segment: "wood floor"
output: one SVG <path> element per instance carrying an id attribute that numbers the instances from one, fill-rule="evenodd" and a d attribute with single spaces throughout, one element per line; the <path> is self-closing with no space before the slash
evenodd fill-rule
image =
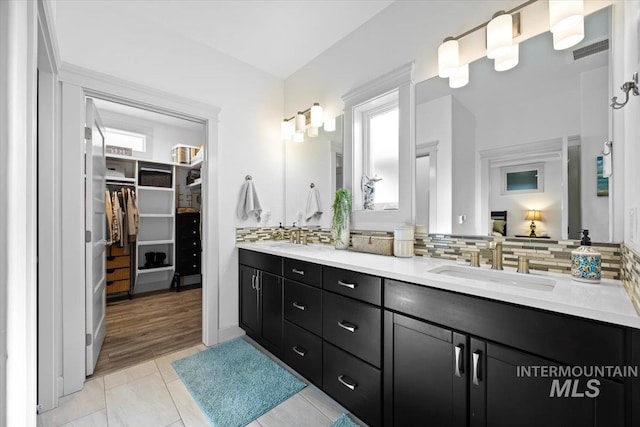
<path id="1" fill-rule="evenodd" d="M 92 378 L 99 377 L 114 371 L 156 358 L 160 355 L 191 347 L 202 342 L 202 288 L 197 288 L 178 292 L 166 292 L 108 303 L 106 311 L 106 337 Z"/>

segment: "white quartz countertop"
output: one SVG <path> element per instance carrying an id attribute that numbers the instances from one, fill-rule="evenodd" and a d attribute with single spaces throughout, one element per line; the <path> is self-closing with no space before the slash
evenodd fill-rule
<path id="1" fill-rule="evenodd" d="M 525 286 L 517 286 L 467 278 L 454 277 L 435 273 L 430 271 L 445 266 L 465 266 L 460 262 L 423 257 L 402 258 L 362 253 L 335 249 L 328 245 L 296 245 L 281 241 L 267 241 L 252 243 L 238 243 L 236 247 L 360 272 L 382 277 L 485 298 L 536 308 L 640 329 L 640 317 L 634 308 L 620 280 L 605 279 L 599 284 L 582 283 L 571 280 L 570 275 L 531 270 L 529 277 L 549 278 L 556 282 L 551 290 L 530 289 Z M 513 268 L 505 267 L 505 272 L 516 274 Z M 477 272 L 478 268 L 466 267 L 472 272 Z M 490 269 L 484 266 L 480 270 Z"/>

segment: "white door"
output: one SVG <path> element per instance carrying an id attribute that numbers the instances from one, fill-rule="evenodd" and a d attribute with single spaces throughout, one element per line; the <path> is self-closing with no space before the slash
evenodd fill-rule
<path id="1" fill-rule="evenodd" d="M 86 259 L 85 282 L 86 294 L 86 376 L 93 373 L 106 332 L 105 318 L 106 304 L 106 287 L 105 258 L 106 235 L 105 196 L 105 178 L 106 170 L 104 129 L 92 99 L 86 99 L 85 155 L 85 191 Z"/>

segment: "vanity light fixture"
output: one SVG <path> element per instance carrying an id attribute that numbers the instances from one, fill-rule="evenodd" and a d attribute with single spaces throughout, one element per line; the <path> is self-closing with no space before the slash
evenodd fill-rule
<path id="1" fill-rule="evenodd" d="M 294 132 L 293 131 L 293 127 L 292 123 L 288 120 L 286 119 L 285 118 L 281 124 L 281 135 L 283 140 L 290 140 L 292 137 Z"/>
<path id="2" fill-rule="evenodd" d="M 336 118 L 334 117 L 330 117 L 327 115 L 325 115 L 324 126 L 324 131 L 329 132 L 334 132 L 336 129 Z"/>
<path id="3" fill-rule="evenodd" d="M 310 112 L 310 123 L 312 127 L 318 128 L 322 126 L 323 122 L 323 112 L 322 108 L 319 103 L 315 102 L 312 106 Z"/>
<path id="4" fill-rule="evenodd" d="M 503 11 L 499 11 L 493 16 L 492 20 L 488 23 L 486 31 L 487 47 L 487 57 L 491 59 L 501 58 L 510 52 L 513 44 L 513 20 L 511 15 L 507 14 Z"/>
<path id="5" fill-rule="evenodd" d="M 550 30 L 553 34 L 553 45 L 555 50 L 563 50 L 574 46 L 584 39 L 584 4 L 583 0 L 549 0 L 549 14 Z"/>
<path id="6" fill-rule="evenodd" d="M 459 42 L 452 37 L 446 37 L 438 49 L 438 58 L 439 76 L 442 78 L 447 78 L 460 67 L 459 60 Z"/>
<path id="7" fill-rule="evenodd" d="M 295 119 L 295 131 L 296 133 L 300 133 L 300 132 L 304 133 L 306 129 L 306 118 L 304 113 L 300 111 L 296 114 Z"/>
<path id="8" fill-rule="evenodd" d="M 310 137 L 317 137 L 318 135 L 318 127 L 310 126 L 307 131 L 307 135 Z"/>
<path id="9" fill-rule="evenodd" d="M 497 71 L 505 71 L 514 68 L 518 64 L 519 60 L 519 44 L 515 43 L 503 55 L 494 59 L 494 69 Z"/>
<path id="10" fill-rule="evenodd" d="M 295 132 L 293 136 L 293 141 L 296 143 L 302 143 L 304 140 L 304 132 Z"/>
<path id="11" fill-rule="evenodd" d="M 469 83 L 469 64 L 465 64 L 461 66 L 454 69 L 449 77 L 449 86 L 454 89 L 462 87 Z"/>
<path id="12" fill-rule="evenodd" d="M 540 221 L 541 219 L 541 211 L 537 210 L 527 210 L 525 218 L 527 220 L 531 220 L 530 231 L 531 229 L 530 236 L 531 237 L 537 237 L 535 232 L 536 226 L 535 221 Z"/>

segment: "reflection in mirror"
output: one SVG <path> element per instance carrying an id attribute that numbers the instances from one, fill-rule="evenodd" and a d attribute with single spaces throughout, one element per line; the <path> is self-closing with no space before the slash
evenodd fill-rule
<path id="1" fill-rule="evenodd" d="M 326 132 L 323 128 L 318 128 L 318 136 L 313 138 L 305 135 L 304 142 L 298 143 L 286 140 L 285 183 L 285 225 L 291 225 L 294 221 L 298 225 L 319 226 L 329 229 L 331 220 L 331 212 L 330 208 L 336 189 L 343 187 L 343 162 L 342 158 L 343 116 L 338 116 L 336 120 L 336 131 Z M 319 209 L 322 213 L 316 212 L 315 204 L 309 200 L 313 190 L 317 190 Z M 314 188 L 310 188 L 313 182 Z"/>
<path id="2" fill-rule="evenodd" d="M 600 184 L 604 191 L 598 191 L 598 163 L 602 148 L 609 135 L 609 47 L 611 10 L 606 8 L 585 17 L 585 38 L 579 45 L 564 51 L 553 51 L 551 33 L 543 33 L 520 44 L 520 64 L 512 70 L 497 73 L 493 68 L 493 61 L 483 58 L 471 64 L 471 82 L 461 89 L 449 89 L 446 79 L 436 77 L 416 85 L 416 223 L 429 225 L 429 233 L 493 235 L 492 212 L 505 212 L 509 218 L 507 236 L 529 236 L 531 221 L 526 219 L 528 210 L 539 210 L 541 219 L 535 221 L 537 238 L 578 239 L 582 228 L 589 229 L 594 241 L 609 241 L 609 199 L 606 182 Z"/>

